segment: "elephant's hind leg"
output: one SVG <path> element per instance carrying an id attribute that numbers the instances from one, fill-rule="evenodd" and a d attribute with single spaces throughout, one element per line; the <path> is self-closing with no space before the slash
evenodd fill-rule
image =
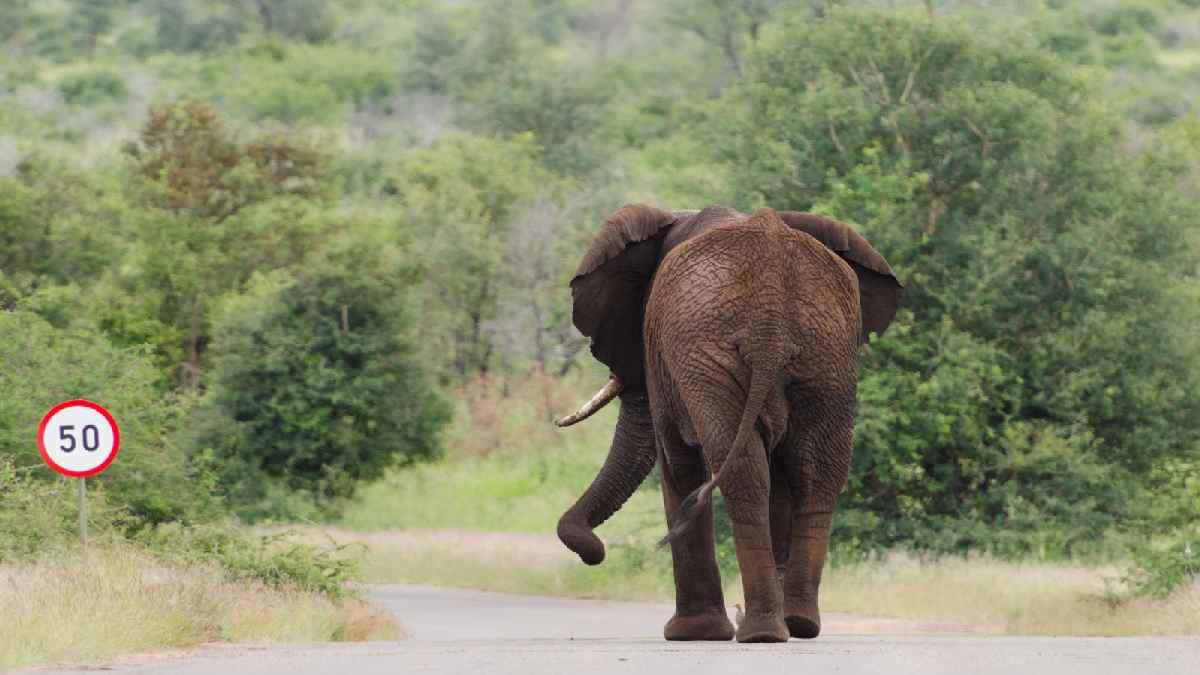
<path id="1" fill-rule="evenodd" d="M 793 409 L 799 412 L 794 419 L 799 438 L 785 452 L 785 473 L 792 495 L 789 560 L 784 580 L 785 618 L 791 636 L 808 639 L 817 637 L 821 629 L 818 592 L 828 547 L 831 523 L 836 498 L 845 484 L 851 461 L 854 400 L 852 391 L 848 396 L 823 396 L 802 402 Z"/>
<path id="2" fill-rule="evenodd" d="M 737 463 L 723 483 L 718 485 L 724 496 L 733 526 L 737 557 L 742 577 L 746 605 L 744 618 L 737 629 L 736 638 L 739 642 L 780 642 L 788 640 L 789 634 L 783 619 L 783 594 L 777 574 L 772 544 L 769 511 L 769 477 L 767 456 L 761 439 L 757 433 L 752 435 L 745 450 L 735 459 Z M 736 432 L 736 416 L 730 415 L 733 422 L 716 423 L 710 418 L 697 428 L 711 466 L 720 467 L 733 443 Z"/>
<path id="3" fill-rule="evenodd" d="M 672 558 L 676 592 L 676 612 L 663 629 L 666 640 L 705 640 L 726 641 L 734 638 L 734 628 L 727 616 L 715 553 L 713 514 L 711 503 L 705 505 L 688 530 L 671 543 Z M 664 504 L 669 524 L 678 512 L 682 499 L 700 486 L 707 476 L 699 452 L 688 448 L 673 430 L 666 430 L 661 435 L 666 442 L 664 455 L 669 458 L 661 470 Z"/>
<path id="4" fill-rule="evenodd" d="M 788 561 L 790 554 L 792 514 L 791 502 L 792 498 L 791 491 L 786 474 L 786 450 L 782 449 L 771 454 L 770 461 L 771 486 L 770 491 L 770 525 L 773 549 L 777 575 L 782 584 L 785 579 Z"/>

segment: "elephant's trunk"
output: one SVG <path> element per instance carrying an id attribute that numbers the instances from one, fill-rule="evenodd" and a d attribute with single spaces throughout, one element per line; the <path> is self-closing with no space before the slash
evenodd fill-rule
<path id="1" fill-rule="evenodd" d="M 596 566 L 605 558 L 605 548 L 603 543 L 592 531 L 604 522 L 624 504 L 653 468 L 656 456 L 654 434 L 647 398 L 644 392 L 622 394 L 619 417 L 609 453 L 601 470 L 583 495 L 560 519 L 557 530 L 560 540 L 587 564 Z"/>
<path id="2" fill-rule="evenodd" d="M 556 421 L 556 425 L 560 427 L 570 426 L 589 417 L 606 405 L 621 392 L 623 385 L 614 373 L 602 389 L 597 392 L 592 398 L 575 412 Z"/>

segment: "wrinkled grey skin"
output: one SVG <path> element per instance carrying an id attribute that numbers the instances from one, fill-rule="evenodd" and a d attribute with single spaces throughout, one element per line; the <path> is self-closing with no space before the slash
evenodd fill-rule
<path id="1" fill-rule="evenodd" d="M 745 619 L 736 631 L 738 641 L 781 641 L 790 637 L 815 637 L 821 630 L 817 596 L 835 498 L 844 486 L 850 462 L 857 376 L 855 353 L 870 331 L 881 332 L 893 318 L 902 288 L 884 259 L 847 225 L 809 214 L 762 210 L 750 217 L 719 207 L 673 214 L 642 206 L 625 206 L 608 219 L 572 281 L 575 324 L 593 340 L 593 354 L 622 382 L 621 409 L 610 452 L 595 481 L 559 522 L 558 536 L 588 564 L 599 564 L 605 549 L 592 530 L 617 511 L 660 458 L 677 593 L 677 609 L 663 632 L 668 639 L 728 640 L 735 634 L 725 614 L 713 543 L 712 511 L 708 496 L 713 486 L 721 488 L 730 512 L 747 605 Z"/>

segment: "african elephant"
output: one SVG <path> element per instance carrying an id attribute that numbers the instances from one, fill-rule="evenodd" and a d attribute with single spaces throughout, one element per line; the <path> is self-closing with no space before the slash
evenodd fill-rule
<path id="1" fill-rule="evenodd" d="M 558 537 L 588 565 L 604 559 L 604 545 L 592 531 L 620 508 L 659 460 L 676 589 L 676 612 L 663 629 L 667 640 L 728 640 L 736 635 L 726 613 L 715 555 L 711 490 L 719 486 L 729 509 L 746 601 L 745 617 L 735 631 L 738 642 L 815 638 L 821 629 L 817 597 L 836 497 L 845 485 L 851 460 L 857 379 L 857 350 L 871 332 L 882 332 L 894 317 L 903 288 L 885 259 L 847 224 L 812 214 L 762 209 L 749 216 L 715 205 L 698 212 L 668 212 L 641 205 L 627 205 L 611 215 L 595 238 L 571 282 L 574 324 L 592 340 L 592 353 L 612 371 L 610 382 L 576 413 L 558 421 L 560 427 L 579 422 L 619 395 L 621 407 L 610 451 L 593 483 L 558 522 Z"/>

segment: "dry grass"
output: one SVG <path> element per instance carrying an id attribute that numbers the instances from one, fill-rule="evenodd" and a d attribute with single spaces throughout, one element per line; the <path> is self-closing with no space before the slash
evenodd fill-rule
<path id="1" fill-rule="evenodd" d="M 251 583 L 230 581 L 217 568 L 169 566 L 146 554 L 126 546 L 114 546 L 21 564 L 0 566 L 0 670 L 41 663 L 103 659 L 126 653 L 192 645 L 210 641 L 298 641 L 396 639 L 402 633 L 388 615 L 356 599 L 336 601 L 310 593 L 277 590 Z"/>
<path id="2" fill-rule="evenodd" d="M 655 564 L 636 566 L 623 559 L 630 549 L 609 547 L 609 558 L 599 567 L 585 566 L 553 536 L 513 533 L 452 530 L 414 530 L 364 533 L 320 528 L 309 528 L 303 531 L 315 542 L 331 537 L 340 544 L 362 544 L 364 553 L 361 570 L 364 580 L 371 583 L 399 583 L 468 588 L 503 592 L 623 600 L 672 599 L 672 580 L 661 572 L 663 564 L 669 565 L 669 555 L 663 551 L 648 550 Z"/>
<path id="3" fill-rule="evenodd" d="M 1163 601 L 1143 598 L 1121 600 L 1118 569 L 1091 567 L 1077 564 L 1036 562 L 1022 563 L 1000 561 L 983 558 L 961 559 L 949 558 L 926 562 L 904 555 L 892 555 L 881 561 L 838 566 L 827 569 L 822 586 L 823 609 L 904 618 L 947 621 L 982 627 L 990 632 L 1033 635 L 1105 635 L 1200 634 L 1200 580 Z"/>
<path id="4" fill-rule="evenodd" d="M 661 497 L 656 490 L 641 490 L 598 532 L 608 545 L 608 559 L 598 567 L 585 567 L 557 541 L 552 532 L 560 514 L 580 495 L 603 462 L 615 421 L 615 405 L 603 410 L 596 419 L 564 431 L 549 422 L 586 398 L 603 381 L 593 373 L 579 373 L 563 382 L 533 373 L 527 378 L 483 378 L 464 386 L 457 398 L 460 407 L 447 441 L 447 460 L 391 472 L 385 479 L 364 488 L 341 522 L 346 529 L 331 532 L 337 541 L 367 544 L 362 570 L 367 581 L 379 583 L 417 583 L 510 592 L 637 600 L 672 600 L 669 554 L 653 545 L 663 529 Z M 825 610 L 967 625 L 989 632 L 1040 635 L 1119 635 L 1200 633 L 1200 584 L 1165 600 L 1133 599 L 1118 603 L 1117 569 L 1076 564 L 1003 562 L 987 559 L 941 559 L 927 564 L 901 554 L 883 560 L 828 568 L 821 593 Z M 728 579 L 726 598 L 731 604 L 741 599 L 740 579 Z"/>
<path id="5" fill-rule="evenodd" d="M 1141 635 L 1200 634 L 1200 581 L 1164 600 L 1144 598 L 1121 599 L 1117 569 L 1066 563 L 1008 562 L 982 558 L 945 558 L 926 562 L 898 553 L 883 560 L 827 567 L 822 586 L 822 608 L 827 611 L 935 623 L 962 626 L 976 632 L 1033 635 Z M 584 566 L 551 536 L 455 531 L 419 531 L 360 533 L 338 531 L 331 534 L 337 541 L 365 544 L 364 578 L 375 583 L 416 583 L 509 592 L 625 600 L 672 600 L 673 592 L 668 553 L 646 545 L 641 561 L 627 559 L 639 551 L 636 547 L 609 547 L 610 558 L 597 568 Z M 741 602 L 741 579 L 727 579 L 726 598 L 729 604 Z"/>

